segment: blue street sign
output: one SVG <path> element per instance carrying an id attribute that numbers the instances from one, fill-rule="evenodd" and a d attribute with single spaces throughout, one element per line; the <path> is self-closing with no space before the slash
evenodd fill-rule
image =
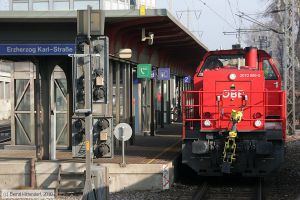
<path id="1" fill-rule="evenodd" d="M 158 80 L 170 80 L 170 68 L 158 68 Z"/>
<path id="2" fill-rule="evenodd" d="M 191 83 L 192 81 L 192 80 L 191 76 L 185 76 L 184 79 L 184 83 L 187 84 Z"/>
<path id="3" fill-rule="evenodd" d="M 33 55 L 42 55 L 46 56 L 51 55 L 65 55 L 74 54 L 75 52 L 75 44 L 0 44 L 0 55 L 22 55 L 26 56 Z"/>

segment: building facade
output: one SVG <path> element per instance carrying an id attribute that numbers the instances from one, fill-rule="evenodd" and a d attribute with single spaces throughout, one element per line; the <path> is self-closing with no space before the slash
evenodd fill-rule
<path id="1" fill-rule="evenodd" d="M 0 10 L 23 11 L 48 11 L 71 10 L 76 10 L 85 9 L 89 4 L 93 9 L 114 10 L 134 9 L 138 9 L 141 5 L 145 5 L 149 9 L 154 9 L 156 6 L 156 0 L 2 0 Z"/>

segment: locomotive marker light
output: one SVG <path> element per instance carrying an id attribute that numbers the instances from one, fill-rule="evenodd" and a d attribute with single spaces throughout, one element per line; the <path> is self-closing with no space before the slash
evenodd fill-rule
<path id="1" fill-rule="evenodd" d="M 254 124 L 257 128 L 262 126 L 262 122 L 260 120 L 256 120 Z"/>
<path id="2" fill-rule="evenodd" d="M 235 80 L 237 76 L 235 75 L 237 74 L 233 74 L 233 73 L 229 75 L 229 79 L 233 81 L 234 80 Z"/>
<path id="3" fill-rule="evenodd" d="M 209 127 L 211 126 L 211 124 L 210 120 L 205 120 L 204 122 L 204 126 Z"/>
<path id="4" fill-rule="evenodd" d="M 129 140 L 131 138 L 132 134 L 132 129 L 129 124 L 125 123 L 121 123 L 117 125 L 114 130 L 114 134 L 117 139 L 122 141 L 122 163 L 120 163 L 121 168 L 122 167 L 126 167 L 125 156 L 125 141 Z"/>

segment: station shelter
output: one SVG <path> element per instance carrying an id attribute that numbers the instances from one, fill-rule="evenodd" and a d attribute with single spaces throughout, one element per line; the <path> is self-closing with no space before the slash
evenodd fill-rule
<path id="1" fill-rule="evenodd" d="M 134 143 L 134 135 L 145 135 L 155 136 L 156 129 L 170 123 L 174 120 L 173 112 L 175 108 L 180 109 L 181 99 L 180 95 L 183 90 L 192 89 L 192 83 L 187 77 L 192 77 L 204 54 L 209 49 L 201 42 L 165 9 L 147 9 L 143 17 L 138 10 L 105 10 L 105 35 L 109 37 L 109 66 L 110 70 L 108 87 L 110 91 L 109 102 L 107 113 L 113 115 L 115 125 L 121 122 L 129 123 L 135 132 L 129 143 Z M 10 88 L 11 95 L 11 144 L 6 148 L 31 149 L 38 147 L 42 149 L 38 154 L 38 159 L 51 159 L 51 143 L 55 143 L 56 148 L 65 149 L 70 149 L 72 145 L 71 132 L 71 124 L 73 100 L 72 69 L 72 59 L 69 55 L 75 52 L 75 40 L 77 32 L 77 11 L 1 11 L 0 16 L 0 60 L 12 68 Z M 160 68 L 170 68 L 168 80 L 158 80 L 159 73 L 154 74 L 152 78 L 142 79 L 137 77 L 138 64 L 151 64 L 153 72 L 158 72 Z M 120 59 L 116 53 L 122 48 L 130 48 L 132 52 L 132 59 Z M 152 37 L 152 42 L 142 40 L 143 36 Z"/>

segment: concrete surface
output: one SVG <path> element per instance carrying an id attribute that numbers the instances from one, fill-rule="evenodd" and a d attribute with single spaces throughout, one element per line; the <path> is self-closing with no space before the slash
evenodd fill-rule
<path id="1" fill-rule="evenodd" d="M 110 163 L 99 164 L 102 166 L 107 167 L 109 180 L 109 191 L 110 193 L 129 190 L 158 190 L 169 189 L 170 185 L 174 182 L 174 162 L 170 162 L 167 164 L 129 164 L 125 167 L 120 167 L 120 164 Z M 2 160 L 0 162 L 0 189 L 8 189 L 26 187 L 30 187 L 31 179 L 31 171 L 30 160 Z M 58 175 L 58 167 L 61 163 L 63 171 L 74 172 L 81 172 L 85 170 L 85 163 L 73 163 L 75 162 L 66 163 L 50 161 L 43 162 L 35 162 L 36 180 L 36 188 L 51 189 L 56 188 Z"/>

